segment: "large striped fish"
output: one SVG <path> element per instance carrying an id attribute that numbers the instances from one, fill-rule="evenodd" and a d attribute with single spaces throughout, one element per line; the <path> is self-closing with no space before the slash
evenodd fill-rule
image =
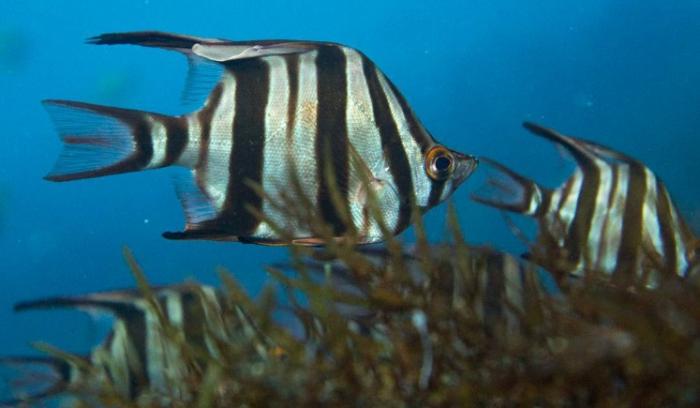
<path id="1" fill-rule="evenodd" d="M 538 261 L 557 262 L 549 266 L 559 271 L 581 275 L 585 273 L 597 273 L 612 277 L 616 282 L 629 283 L 633 277 L 643 279 L 644 283 L 653 286 L 657 283 L 659 273 L 669 273 L 684 277 L 697 260 L 699 241 L 686 224 L 674 204 L 665 186 L 654 173 L 641 162 L 629 156 L 592 142 L 570 137 L 531 123 L 524 123 L 526 129 L 562 147 L 572 155 L 577 165 L 572 175 L 560 186 L 553 190 L 543 187 L 491 160 L 485 160 L 496 171 L 487 188 L 472 196 L 476 201 L 499 208 L 532 216 L 539 223 L 539 233 L 532 252 L 539 252 Z"/>
<path id="2" fill-rule="evenodd" d="M 354 232 L 362 243 L 380 241 L 384 236 L 377 218 L 382 218 L 390 233 L 397 234 L 409 226 L 412 204 L 425 211 L 446 199 L 476 168 L 476 159 L 439 145 L 421 124 L 402 95 L 370 59 L 357 50 L 335 43 L 276 40 L 254 41 L 229 41 L 155 32 L 104 34 L 88 41 L 94 44 L 131 44 L 183 52 L 194 65 L 207 62 L 219 65 L 223 72 L 202 108 L 190 114 L 174 116 L 60 100 L 45 100 L 65 146 L 47 180 L 67 181 L 177 165 L 192 169 L 194 186 L 178 190 L 187 220 L 184 231 L 164 233 L 165 238 L 227 240 L 267 244 L 319 244 L 323 240 L 306 225 L 298 225 L 285 213 L 281 198 L 299 179 L 303 198 L 332 229 L 331 235 L 342 237 Z M 373 217 L 367 200 L 374 195 L 382 217 Z M 279 229 L 289 230 L 290 240 L 280 236 Z M 265 220 L 252 214 L 262 214 Z"/>
<path id="3" fill-rule="evenodd" d="M 82 395 L 87 389 L 107 395 L 111 392 L 123 400 L 134 401 L 140 398 L 155 398 L 159 404 L 167 403 L 168 398 L 186 400 L 193 397 L 184 388 L 188 378 L 206 367 L 189 367 L 180 341 L 197 352 L 216 358 L 232 344 L 252 344 L 262 360 L 275 351 L 265 336 L 261 335 L 254 323 L 243 308 L 225 301 L 222 293 L 209 286 L 194 284 L 184 284 L 153 289 L 162 314 L 162 318 L 137 290 L 125 290 L 94 293 L 82 296 L 49 298 L 19 303 L 15 307 L 16 312 L 44 308 L 75 308 L 92 312 L 106 312 L 116 317 L 107 339 L 85 356 L 76 355 L 72 360 L 55 357 L 0 357 L 0 364 L 44 366 L 53 372 L 53 382 L 37 392 L 18 396 L 15 400 L 0 402 L 0 406 L 10 406 L 37 402 L 72 391 Z M 175 330 L 168 335 L 168 330 Z"/>

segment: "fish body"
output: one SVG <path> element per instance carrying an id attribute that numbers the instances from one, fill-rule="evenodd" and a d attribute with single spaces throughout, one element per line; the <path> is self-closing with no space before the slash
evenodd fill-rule
<path id="1" fill-rule="evenodd" d="M 369 246 L 356 249 L 379 272 L 367 278 L 358 278 L 350 267 L 340 260 L 328 261 L 308 260 L 306 267 L 320 275 L 330 270 L 330 284 L 340 292 L 362 297 L 371 297 L 374 290 L 382 286 L 380 275 L 406 275 L 411 287 L 408 292 L 417 295 L 425 288 L 430 288 L 432 303 L 439 304 L 458 302 L 466 304 L 469 309 L 474 311 L 476 320 L 490 332 L 502 335 L 516 335 L 524 326 L 523 319 L 532 318 L 535 313 L 542 312 L 544 303 L 560 299 L 560 291 L 550 276 L 535 264 L 501 251 L 486 247 L 470 246 L 436 245 L 430 247 L 428 252 L 421 252 L 413 248 L 407 248 L 399 254 L 401 263 L 397 263 L 396 255 L 382 246 Z M 375 335 L 381 333 L 380 316 L 365 308 L 338 303 L 339 312 L 358 324 L 368 333 Z M 313 331 L 315 327 L 306 327 L 307 334 Z"/>
<path id="2" fill-rule="evenodd" d="M 227 344 L 244 344 L 242 336 L 246 336 L 247 344 L 254 344 L 261 358 L 266 358 L 269 350 L 266 338 L 261 335 L 243 308 L 224 301 L 224 295 L 210 286 L 194 284 L 182 284 L 153 289 L 161 316 L 138 290 L 126 290 L 92 293 L 84 296 L 48 298 L 18 303 L 14 310 L 19 311 L 52 308 L 72 308 L 93 312 L 109 313 L 115 318 L 112 328 L 105 340 L 85 356 L 74 355 L 70 360 L 57 357 L 13 357 L 0 359 L 2 363 L 20 365 L 44 365 L 54 372 L 55 381 L 42 391 L 17 400 L 3 402 L 0 406 L 11 406 L 36 402 L 77 388 L 79 395 L 90 389 L 102 395 L 112 392 L 123 401 L 136 401 L 142 398 L 154 398 L 161 403 L 167 403 L 168 399 L 187 400 L 193 396 L 187 394 L 186 386 L 188 378 L 201 372 L 205 367 L 187 367 L 185 350 L 195 350 L 216 359 Z"/>
<path id="3" fill-rule="evenodd" d="M 632 277 L 643 279 L 645 284 L 655 286 L 659 273 L 670 273 L 683 277 L 697 261 L 698 239 L 688 227 L 674 204 L 666 187 L 648 167 L 634 158 L 595 143 L 560 134 L 553 130 L 526 122 L 525 127 L 532 132 L 564 148 L 574 159 L 577 165 L 572 175 L 560 186 L 554 189 L 543 187 L 494 161 L 485 159 L 495 171 L 489 188 L 472 196 L 476 201 L 499 208 L 535 217 L 539 227 L 537 239 L 533 246 L 533 256 L 553 269 L 578 276 L 588 273 L 600 274 L 629 284 Z"/>
<path id="4" fill-rule="evenodd" d="M 318 233 L 290 218 L 285 208 L 291 195 L 312 208 L 331 229 L 333 238 L 355 234 L 361 244 L 383 240 L 382 221 L 392 235 L 399 233 L 409 226 L 412 204 L 425 211 L 447 198 L 475 169 L 477 159 L 451 150 L 437 143 L 421 124 L 400 92 L 372 61 L 358 50 L 335 43 L 276 40 L 245 42 L 200 38 L 156 32 L 104 34 L 89 41 L 96 44 L 132 44 L 178 51 L 186 55 L 194 66 L 203 62 L 217 64 L 223 71 L 201 110 L 177 117 L 62 100 L 44 101 L 64 142 L 64 150 L 47 180 L 65 181 L 179 165 L 192 170 L 192 184 L 177 189 L 188 221 L 183 232 L 164 233 L 165 238 L 227 240 L 268 244 L 320 244 Z M 371 215 L 369 197 L 374 197 L 381 217 Z M 280 229 L 287 231 L 287 237 L 281 237 Z"/>

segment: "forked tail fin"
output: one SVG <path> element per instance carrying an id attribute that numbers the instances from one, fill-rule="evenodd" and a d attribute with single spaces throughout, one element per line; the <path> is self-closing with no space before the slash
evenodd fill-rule
<path id="1" fill-rule="evenodd" d="M 149 168 L 163 167 L 174 163 L 185 149 L 187 140 L 186 128 L 182 118 L 171 117 L 134 110 L 116 108 L 79 102 L 59 100 L 45 100 L 43 104 L 51 116 L 63 143 L 63 149 L 52 170 L 44 179 L 52 181 L 67 181 L 137 171 Z"/>
<path id="2" fill-rule="evenodd" d="M 505 210 L 528 215 L 538 215 L 541 210 L 543 203 L 549 194 L 549 191 L 539 186 L 533 181 L 521 175 L 516 173 L 503 165 L 493 160 L 481 157 L 480 160 L 486 167 L 489 174 L 486 184 L 470 196 L 473 200 L 483 204 Z"/>
<path id="3" fill-rule="evenodd" d="M 8 367 L 15 367 L 25 373 L 10 385 L 15 395 L 11 399 L 0 400 L 0 407 L 33 406 L 41 401 L 61 394 L 66 391 L 70 383 L 73 369 L 69 363 L 58 358 L 45 356 L 19 356 L 15 357 L 0 357 L 0 365 Z"/>

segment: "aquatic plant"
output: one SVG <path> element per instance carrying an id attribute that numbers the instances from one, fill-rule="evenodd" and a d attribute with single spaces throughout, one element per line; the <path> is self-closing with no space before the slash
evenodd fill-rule
<path id="1" fill-rule="evenodd" d="M 484 257 L 464 242 L 454 214 L 450 212 L 450 242 L 443 247 L 428 246 L 417 218 L 418 241 L 409 258 L 397 240 L 389 237 L 386 254 L 378 264 L 368 254 L 345 242 L 330 242 L 321 255 L 302 248 L 293 248 L 290 262 L 297 274 L 288 274 L 277 268 L 269 269 L 274 282 L 255 301 L 246 294 L 229 271 L 220 270 L 225 303 L 223 321 L 234 321 L 240 317 L 224 315 L 240 309 L 255 324 L 255 336 L 243 336 L 230 329 L 227 336 L 218 336 L 217 354 L 184 341 L 168 320 L 140 268 L 128 251 L 124 253 L 143 297 L 159 318 L 162 338 L 169 342 L 183 374 L 169 392 L 144 392 L 134 400 L 120 395 L 103 375 L 84 376 L 101 381 L 74 382 L 66 391 L 77 406 L 197 406 L 201 407 L 338 405 L 377 406 L 567 405 L 690 405 L 698 403 L 700 378 L 700 285 L 671 276 L 655 289 L 617 287 L 604 280 L 586 280 L 570 287 L 564 297 L 529 291 L 525 310 L 505 300 L 502 307 L 518 319 L 516 326 L 499 319 L 488 322 L 475 299 L 487 295 L 478 278 Z M 100 370 L 81 358 L 43 346 L 42 351 L 94 373 Z M 304 335 L 293 335 L 285 324 L 275 321 L 273 314 L 287 309 L 304 328 Z M 345 280 L 353 283 L 350 291 L 334 283 L 327 272 L 341 261 Z M 291 300 L 289 306 L 280 305 L 277 287 L 286 290 Z M 420 280 L 408 272 L 407 262 L 419 270 Z M 371 313 L 351 313 L 340 304 Z"/>
<path id="2" fill-rule="evenodd" d="M 314 405 L 347 406 L 591 406 L 687 406 L 700 404 L 700 284 L 695 270 L 685 279 L 674 273 L 662 273 L 654 288 L 642 283 L 647 271 L 634 274 L 630 285 L 621 285 L 601 274 L 583 273 L 583 278 L 563 279 L 566 270 L 556 270 L 557 259 L 550 259 L 548 271 L 497 251 L 468 245 L 460 229 L 455 211 L 450 207 L 444 244 L 429 244 L 424 233 L 420 208 L 411 202 L 416 243 L 408 249 L 386 228 L 372 190 L 368 189 L 367 210 L 384 232 L 385 245 L 379 252 L 357 247 L 353 229 L 344 239 L 334 239 L 332 228 L 323 223 L 304 199 L 299 181 L 293 176 L 288 189 L 274 202 L 291 218 L 324 240 L 323 250 L 291 246 L 289 262 L 268 268 L 271 283 L 255 300 L 245 293 L 231 272 L 220 269 L 222 288 L 216 302 L 201 297 L 203 310 L 217 310 L 222 319 L 200 319 L 202 341 L 191 342 L 169 312 L 159 289 L 149 287 L 145 276 L 128 249 L 124 254 L 139 287 L 138 306 L 149 312 L 151 335 L 159 339 L 148 351 L 169 359 L 167 387 L 142 386 L 134 396 L 120 391 L 119 379 L 104 375 L 104 365 L 42 345 L 40 349 L 82 374 L 65 381 L 63 392 L 78 406 L 155 407 L 305 406 Z M 544 287 L 540 277 L 547 273 L 557 277 L 562 290 Z M 265 219 L 283 238 L 290 235 L 285 228 Z M 331 199 L 338 194 L 329 182 Z M 261 196 L 265 194 L 259 186 L 251 185 Z M 144 380 L 129 375 L 130 383 Z"/>

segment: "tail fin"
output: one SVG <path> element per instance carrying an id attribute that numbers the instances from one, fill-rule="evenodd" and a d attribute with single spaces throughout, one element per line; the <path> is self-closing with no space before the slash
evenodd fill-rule
<path id="1" fill-rule="evenodd" d="M 539 186 L 533 181 L 522 176 L 509 169 L 503 165 L 493 160 L 486 158 L 480 158 L 481 162 L 486 165 L 491 174 L 485 185 L 476 192 L 471 195 L 472 199 L 480 203 L 513 212 L 530 215 L 536 215 L 540 209 L 543 201 L 549 193 L 549 191 Z"/>
<path id="2" fill-rule="evenodd" d="M 185 147 L 186 132 L 178 131 L 178 119 L 140 111 L 95 105 L 79 102 L 56 100 L 49 100 L 42 102 L 50 115 L 64 144 L 63 149 L 52 170 L 44 179 L 52 181 L 68 181 L 136 171 L 148 168 L 162 167 L 173 163 Z"/>
<path id="3" fill-rule="evenodd" d="M 52 357 L 26 356 L 0 357 L 0 365 L 16 367 L 23 372 L 21 377 L 12 382 L 11 386 L 15 395 L 12 399 L 0 400 L 0 407 L 12 407 L 33 405 L 41 401 L 58 395 L 66 391 L 71 381 L 72 371 L 71 365 L 67 362 L 58 358 Z M 36 369 L 31 369 L 32 365 Z"/>

